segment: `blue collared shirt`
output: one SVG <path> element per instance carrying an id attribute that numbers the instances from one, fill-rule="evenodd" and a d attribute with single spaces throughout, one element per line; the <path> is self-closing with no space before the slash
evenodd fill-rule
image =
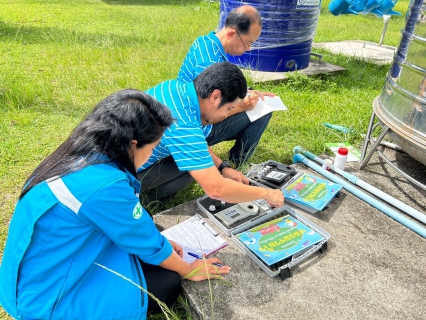
<path id="1" fill-rule="evenodd" d="M 187 83 L 192 81 L 207 67 L 215 63 L 228 61 L 227 55 L 223 46 L 216 34 L 212 31 L 207 35 L 201 36 L 195 40 L 185 58 L 179 71 L 177 80 Z"/>
<path id="2" fill-rule="evenodd" d="M 206 35 L 201 36 L 194 41 L 185 58 L 179 71 L 177 80 L 187 83 L 192 81 L 207 67 L 215 63 L 228 61 L 227 55 L 223 46 L 216 34 L 213 31 Z M 211 123 L 203 127 L 203 132 L 206 137 L 210 134 L 212 127 Z"/>
<path id="3" fill-rule="evenodd" d="M 154 150 L 152 155 L 148 160 L 138 171 L 140 171 L 147 168 L 157 161 L 166 157 L 172 155 L 180 171 L 200 170 L 214 166 L 214 163 L 208 150 L 208 146 L 202 128 L 200 109 L 197 95 L 194 86 L 192 82 L 187 84 L 176 80 L 168 80 L 146 91 L 149 94 L 165 105 L 170 109 L 175 120 L 173 124 L 166 130 L 159 144 Z"/>

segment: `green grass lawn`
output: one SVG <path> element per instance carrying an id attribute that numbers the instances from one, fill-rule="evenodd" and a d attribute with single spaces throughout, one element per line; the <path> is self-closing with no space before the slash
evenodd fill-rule
<path id="1" fill-rule="evenodd" d="M 96 103 L 113 92 L 125 88 L 147 89 L 165 80 L 176 78 L 181 62 L 194 39 L 218 27 L 219 3 L 190 0 L 17 0 L 0 0 L 0 155 L 0 258 L 2 253 L 10 219 L 22 184 L 38 163 L 55 149 L 69 134 L 73 128 Z M 270 159 L 290 164 L 293 146 L 300 145 L 318 154 L 325 152 L 324 142 L 348 141 L 357 144 L 361 142 L 361 133 L 365 133 L 372 110 L 372 101 L 381 91 L 389 66 L 379 66 L 355 59 L 321 51 L 323 60 L 346 68 L 345 72 L 309 78 L 298 74 L 280 83 L 256 84 L 256 88 L 274 92 L 281 97 L 289 111 L 275 113 L 251 161 L 256 163 Z M 378 42 L 382 33 L 383 19 L 370 15 L 334 17 L 327 9 L 328 2 L 324 0 L 314 41 L 319 42 L 354 39 Z M 405 22 L 403 17 L 391 17 L 384 43 L 397 47 Z M 203 192 L 194 185 L 179 194 L 169 205 L 199 197 Z M 353 128 L 356 133 L 350 136 L 325 128 L 323 121 Z M 394 9 L 405 14 L 409 0 L 400 0 Z M 224 157 L 228 142 L 214 147 L 218 154 Z M 7 316 L 0 310 L 0 318 Z"/>

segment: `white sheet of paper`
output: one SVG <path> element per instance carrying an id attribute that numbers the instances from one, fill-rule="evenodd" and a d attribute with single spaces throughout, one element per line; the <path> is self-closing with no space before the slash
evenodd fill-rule
<path id="1" fill-rule="evenodd" d="M 207 255 L 212 253 L 229 244 L 223 237 L 210 227 L 202 217 L 198 213 L 196 215 L 176 225 L 161 232 L 161 234 L 170 240 L 174 241 L 181 246 L 184 251 L 183 259 L 189 263 L 193 262 L 196 258 L 188 255 L 188 251 L 194 253 L 200 256 Z"/>
<path id="2" fill-rule="evenodd" d="M 274 97 L 266 96 L 265 95 L 264 100 L 259 99 L 259 100 L 255 107 L 251 110 L 246 112 L 251 122 L 252 122 L 267 114 L 268 113 L 275 111 L 282 110 L 287 110 L 287 108 L 283 103 L 280 97 L 276 96 Z"/>
<path id="3" fill-rule="evenodd" d="M 360 161 L 361 156 L 361 152 L 353 146 L 348 143 L 344 142 L 342 143 L 325 143 L 326 146 L 330 148 L 333 152 L 335 154 L 337 154 L 338 149 L 341 147 L 347 148 L 348 150 L 348 154 L 347 161 L 350 162 L 356 162 Z"/>

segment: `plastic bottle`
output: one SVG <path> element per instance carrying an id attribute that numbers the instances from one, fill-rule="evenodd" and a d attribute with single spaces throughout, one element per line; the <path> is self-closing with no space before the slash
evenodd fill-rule
<path id="1" fill-rule="evenodd" d="M 339 148 L 336 155 L 334 162 L 334 167 L 339 169 L 343 170 L 345 169 L 346 161 L 347 161 L 348 149 L 346 148 Z"/>
<path id="2" fill-rule="evenodd" d="M 328 171 L 332 170 L 331 169 L 331 165 L 333 164 L 332 160 L 328 159 L 325 159 L 323 164 L 322 167 L 323 168 L 327 170 Z"/>

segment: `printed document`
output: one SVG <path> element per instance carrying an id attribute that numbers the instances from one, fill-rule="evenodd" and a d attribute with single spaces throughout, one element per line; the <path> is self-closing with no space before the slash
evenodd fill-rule
<path id="1" fill-rule="evenodd" d="M 184 254 L 183 259 L 189 263 L 190 263 L 197 259 L 187 254 L 190 252 L 196 254 L 200 257 L 204 255 L 208 256 L 209 255 L 228 245 L 228 242 L 217 232 L 198 214 L 176 225 L 161 232 L 167 239 L 172 240 L 182 247 Z"/>

